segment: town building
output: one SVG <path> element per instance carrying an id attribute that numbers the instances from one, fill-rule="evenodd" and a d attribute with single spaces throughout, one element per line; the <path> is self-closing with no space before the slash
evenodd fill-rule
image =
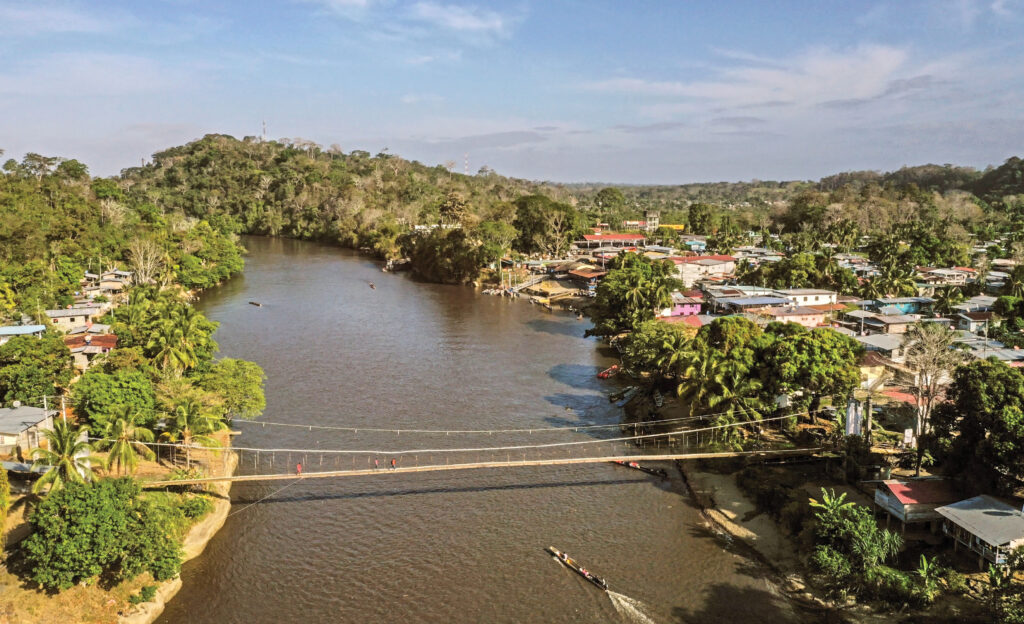
<path id="1" fill-rule="evenodd" d="M 53 416 L 57 412 L 36 407 L 24 406 L 15 401 L 12 407 L 0 408 L 0 453 L 8 455 L 15 453 L 15 448 L 19 448 L 27 455 L 28 451 L 39 446 L 43 437 L 43 431 L 53 429 Z"/>
<path id="2" fill-rule="evenodd" d="M 955 320 L 957 329 L 966 331 L 977 334 L 981 334 L 994 328 L 1000 324 L 1001 320 L 993 311 L 986 311 L 984 312 L 963 312 L 956 315 Z"/>
<path id="3" fill-rule="evenodd" d="M 723 279 L 734 274 L 736 267 L 736 260 L 733 256 L 723 255 L 703 255 L 701 256 L 679 257 L 670 258 L 676 265 L 678 276 L 687 288 L 691 288 L 696 282 L 705 279 Z"/>
<path id="4" fill-rule="evenodd" d="M 0 326 L 0 346 L 15 337 L 26 335 L 40 337 L 45 333 L 46 325 L 16 325 L 12 326 Z"/>
<path id="5" fill-rule="evenodd" d="M 45 313 L 53 327 L 64 332 L 71 330 L 72 328 L 92 322 L 94 318 L 100 316 L 104 313 L 104 309 L 99 306 L 90 306 L 88 307 L 82 307 L 51 310 L 46 310 Z"/>
<path id="6" fill-rule="evenodd" d="M 982 495 L 972 498 L 936 508 L 936 513 L 943 517 L 943 533 L 953 539 L 955 550 L 961 546 L 978 555 L 979 569 L 984 570 L 987 562 L 999 566 L 1006 564 L 1008 555 L 1017 548 L 1024 545 L 1024 513 L 1020 510 L 987 495 Z"/>
<path id="7" fill-rule="evenodd" d="M 118 336 L 111 334 L 95 335 L 84 331 L 73 335 L 69 335 L 64 338 L 64 342 L 71 352 L 74 366 L 79 372 L 87 370 L 95 356 L 107 353 L 117 347 Z"/>
<path id="8" fill-rule="evenodd" d="M 889 479 L 883 481 L 877 485 L 874 495 L 874 502 L 877 507 L 888 514 L 887 526 L 891 517 L 900 521 L 904 530 L 907 524 L 930 523 L 932 530 L 937 530 L 944 518 L 935 510 L 939 507 L 953 503 L 961 499 L 947 480 L 934 479 L 914 481 L 902 481 Z"/>
<path id="9" fill-rule="evenodd" d="M 607 246 L 617 248 L 634 247 L 643 246 L 646 242 L 646 237 L 641 234 L 619 234 L 604 233 L 600 234 L 588 234 L 584 235 L 582 240 L 574 242 L 578 248 L 591 248 Z"/>
<path id="10" fill-rule="evenodd" d="M 805 306 L 816 305 L 827 305 L 836 304 L 838 295 L 837 292 L 828 290 L 807 288 L 798 288 L 796 289 L 781 289 L 775 291 L 779 296 L 787 299 L 795 305 L 801 305 Z"/>
<path id="11" fill-rule="evenodd" d="M 824 323 L 825 312 L 805 306 L 791 306 L 787 307 L 770 308 L 762 311 L 761 314 L 765 315 L 771 321 L 790 323 L 795 323 L 811 329 L 818 327 Z"/>
<path id="12" fill-rule="evenodd" d="M 703 296 L 701 291 L 690 291 L 683 293 L 677 291 L 672 293 L 672 307 L 663 309 L 659 315 L 663 317 L 678 316 L 690 316 L 701 314 L 703 303 Z"/>

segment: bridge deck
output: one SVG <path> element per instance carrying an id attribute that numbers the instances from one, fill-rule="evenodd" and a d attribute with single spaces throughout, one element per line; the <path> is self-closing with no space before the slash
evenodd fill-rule
<path id="1" fill-rule="evenodd" d="M 821 452 L 821 448 L 802 449 L 701 453 L 611 456 L 574 458 L 554 458 L 531 460 L 492 461 L 454 464 L 441 464 L 373 469 L 357 469 L 296 473 L 240 475 L 178 480 L 154 481 L 142 483 L 143 487 L 160 487 L 203 484 L 218 482 L 241 482 L 287 480 L 411 473 L 486 468 L 502 468 L 564 465 L 594 463 L 604 463 L 616 461 L 649 461 L 751 457 L 803 456 Z"/>

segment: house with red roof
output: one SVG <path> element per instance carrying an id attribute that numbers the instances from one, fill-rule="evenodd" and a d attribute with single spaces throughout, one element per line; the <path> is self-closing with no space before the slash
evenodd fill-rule
<path id="1" fill-rule="evenodd" d="M 890 516 L 900 521 L 905 529 L 907 524 L 926 523 L 934 523 L 933 528 L 937 529 L 943 517 L 936 512 L 937 508 L 962 500 L 949 481 L 937 479 L 906 481 L 891 479 L 880 482 L 875 491 L 874 504 Z"/>

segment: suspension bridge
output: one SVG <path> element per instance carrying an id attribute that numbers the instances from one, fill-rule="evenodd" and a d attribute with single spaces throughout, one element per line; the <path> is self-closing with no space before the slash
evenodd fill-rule
<path id="1" fill-rule="evenodd" d="M 407 448 L 260 448 L 235 446 L 221 450 L 177 444 L 155 444 L 159 452 L 166 448 L 168 459 L 175 461 L 187 449 L 209 474 L 189 478 L 163 479 L 144 482 L 144 486 L 153 488 L 228 482 L 243 482 L 376 476 L 445 471 L 629 462 L 750 457 L 755 458 L 806 456 L 822 452 L 820 447 L 800 448 L 763 441 L 764 428 L 778 427 L 796 413 L 759 420 L 693 428 L 677 428 L 698 419 L 689 417 L 633 424 L 589 425 L 525 429 L 465 430 L 387 429 L 250 421 L 249 426 L 299 428 L 308 430 L 411 437 L 436 436 L 513 436 L 517 443 L 485 446 L 411 446 Z M 607 429 L 632 430 L 632 434 L 564 441 L 523 443 L 522 438 L 548 434 L 583 433 L 598 437 Z M 741 427 L 747 437 L 745 444 L 724 449 L 718 443 L 737 439 Z M 655 427 L 670 429 L 653 433 L 638 433 Z M 237 460 L 234 471 L 229 470 L 229 456 Z"/>

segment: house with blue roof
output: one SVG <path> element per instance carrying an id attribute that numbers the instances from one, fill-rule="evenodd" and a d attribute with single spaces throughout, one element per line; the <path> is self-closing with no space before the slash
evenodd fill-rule
<path id="1" fill-rule="evenodd" d="M 17 325 L 13 326 L 0 326 L 0 346 L 16 336 L 29 335 L 40 337 L 46 332 L 46 325 Z"/>

